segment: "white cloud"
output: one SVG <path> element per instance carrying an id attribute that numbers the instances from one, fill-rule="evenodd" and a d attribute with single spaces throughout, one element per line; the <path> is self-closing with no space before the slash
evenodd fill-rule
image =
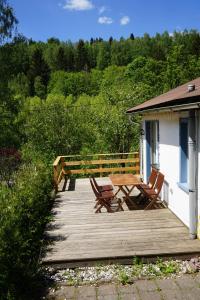
<path id="1" fill-rule="evenodd" d="M 127 16 L 123 16 L 120 20 L 120 24 L 122 25 L 126 25 L 130 22 L 130 18 Z"/>
<path id="2" fill-rule="evenodd" d="M 93 2 L 92 4 L 91 0 L 66 0 L 66 4 L 62 7 L 65 9 L 70 10 L 74 10 L 81 11 L 93 9 L 94 7 Z"/>
<path id="3" fill-rule="evenodd" d="M 98 22 L 98 23 L 103 24 L 108 24 L 109 25 L 113 23 L 113 19 L 109 17 L 103 16 L 104 17 L 99 17 Z"/>
<path id="4" fill-rule="evenodd" d="M 99 14 L 100 14 L 104 13 L 107 9 L 106 6 L 103 6 L 99 8 Z"/>

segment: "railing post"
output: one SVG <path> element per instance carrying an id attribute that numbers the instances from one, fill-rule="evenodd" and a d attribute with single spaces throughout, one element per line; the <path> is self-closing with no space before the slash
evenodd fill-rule
<path id="1" fill-rule="evenodd" d="M 66 173 L 63 172 L 65 165 L 65 161 L 64 157 L 62 157 L 60 158 L 61 166 L 61 175 L 62 173 L 61 177 L 62 175 L 61 179 L 62 181 L 63 175 L 64 174 Z"/>
<path id="2" fill-rule="evenodd" d="M 98 159 L 103 160 L 104 156 L 99 155 L 98 158 Z M 102 169 L 102 164 L 100 164 L 99 167 L 99 169 Z M 100 172 L 100 177 L 102 177 L 102 172 Z"/>
<path id="3" fill-rule="evenodd" d="M 57 182 L 58 178 L 58 170 L 57 165 L 53 167 L 54 171 L 54 185 L 56 193 L 58 192 L 58 180 Z"/>
<path id="4" fill-rule="evenodd" d="M 122 163 L 121 166 L 122 168 L 126 167 L 126 163 Z M 121 159 L 125 159 L 125 155 L 123 153 L 121 156 Z M 123 171 L 120 173 L 124 174 L 127 172 Z"/>

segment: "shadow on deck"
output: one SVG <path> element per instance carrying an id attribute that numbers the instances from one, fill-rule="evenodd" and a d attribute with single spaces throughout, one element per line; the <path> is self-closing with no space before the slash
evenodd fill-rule
<path id="1" fill-rule="evenodd" d="M 143 210 L 129 210 L 128 206 L 124 203 L 124 211 L 117 212 L 112 214 L 105 212 L 98 214 L 94 214 L 94 196 L 90 186 L 88 179 L 77 179 L 79 180 L 64 183 L 66 191 L 63 191 L 63 181 L 60 186 L 60 191 L 57 195 L 53 209 L 54 221 L 49 224 L 47 228 L 47 234 L 52 243 L 46 256 L 43 260 L 44 264 L 72 267 L 100 262 L 110 262 L 131 263 L 134 256 L 138 256 L 147 259 L 157 258 L 158 256 L 167 257 L 187 257 L 196 254 L 200 254 L 200 240 L 190 240 L 188 230 L 176 216 L 168 208 L 145 211 Z M 109 182 L 109 178 L 100 178 L 98 182 Z"/>

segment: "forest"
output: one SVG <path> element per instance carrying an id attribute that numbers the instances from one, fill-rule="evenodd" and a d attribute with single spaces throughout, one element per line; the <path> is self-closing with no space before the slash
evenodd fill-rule
<path id="1" fill-rule="evenodd" d="M 44 231 L 45 225 L 52 219 L 51 210 L 53 202 L 52 193 L 52 163 L 57 155 L 108 153 L 137 151 L 139 142 L 139 117 L 135 116 L 131 123 L 126 114 L 127 109 L 184 83 L 200 76 L 200 33 L 196 30 L 170 33 L 166 32 L 152 36 L 145 34 L 139 38 L 131 33 L 129 38 L 103 40 L 100 36 L 86 41 L 81 39 L 75 43 L 60 40 L 54 37 L 50 38 L 45 42 L 34 41 L 16 33 L 17 19 L 7 0 L 0 0 L 0 201 L 0 300 L 29 299 L 39 299 L 37 291 L 46 286 L 43 280 L 46 274 L 41 264 L 41 258 L 47 247 Z"/>
<path id="2" fill-rule="evenodd" d="M 18 149 L 24 147 L 44 153 L 51 161 L 58 155 L 87 153 L 118 152 L 137 150 L 138 145 L 136 128 L 130 124 L 125 114 L 126 109 L 171 89 L 200 75 L 200 33 L 194 30 L 183 32 L 174 32 L 172 36 L 167 32 L 151 37 L 147 33 L 142 37 L 135 37 L 132 33 L 128 39 L 115 40 L 111 37 L 107 42 L 100 38 L 87 41 L 80 40 L 76 43 L 59 41 L 55 38 L 51 38 L 46 42 L 36 42 L 19 35 L 14 37 L 10 43 L 4 43 L 0 49 L 1 83 L 1 131 L 0 144 L 4 147 L 13 147 Z"/>

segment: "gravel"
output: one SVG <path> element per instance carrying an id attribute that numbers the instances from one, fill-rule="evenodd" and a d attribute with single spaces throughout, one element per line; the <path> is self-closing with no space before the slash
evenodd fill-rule
<path id="1" fill-rule="evenodd" d="M 200 257 L 195 257 L 184 261 L 180 260 L 172 260 L 163 262 L 159 261 L 155 263 L 144 264 L 122 265 L 99 265 L 92 267 L 77 268 L 73 269 L 68 268 L 60 270 L 56 270 L 52 268 L 47 269 L 49 275 L 47 279 L 56 283 L 60 283 L 68 285 L 79 285 L 88 283 L 92 284 L 104 282 L 113 282 L 120 281 L 125 283 L 132 282 L 137 279 L 144 278 L 149 279 L 153 277 L 170 277 L 179 276 L 183 274 L 188 274 L 195 273 L 200 271 Z M 162 268 L 163 264 L 167 267 L 167 271 L 163 272 Z M 172 265 L 174 268 L 170 269 Z"/>

